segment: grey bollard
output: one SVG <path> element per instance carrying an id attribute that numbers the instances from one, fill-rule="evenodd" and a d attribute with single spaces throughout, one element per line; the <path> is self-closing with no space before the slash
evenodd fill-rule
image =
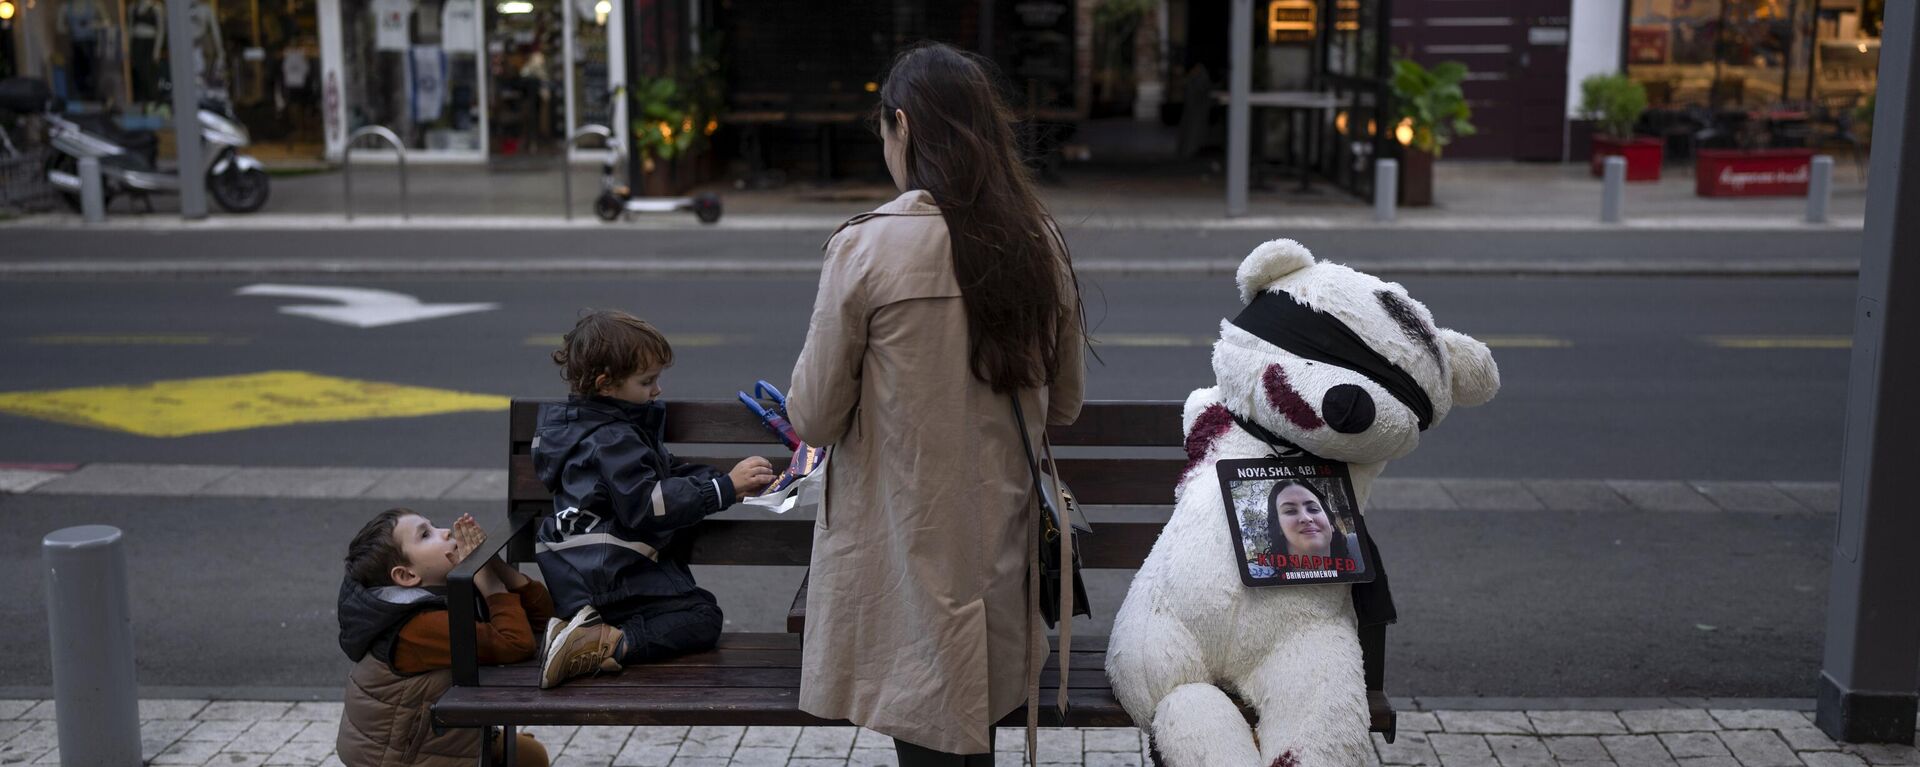
<path id="1" fill-rule="evenodd" d="M 1621 221 L 1626 171 L 1626 161 L 1624 157 L 1615 155 L 1604 158 L 1603 177 L 1604 182 L 1601 219 L 1602 223 L 1617 223 Z"/>
<path id="2" fill-rule="evenodd" d="M 105 221 L 103 184 L 99 159 L 92 157 L 81 157 L 78 162 L 78 170 L 81 186 L 81 205 L 84 221 L 88 223 L 100 223 Z"/>
<path id="3" fill-rule="evenodd" d="M 1397 159 L 1384 158 L 1377 161 L 1375 165 L 1374 200 L 1374 219 L 1378 222 L 1390 222 L 1395 220 L 1397 201 L 1397 188 L 1399 169 Z"/>
<path id="4" fill-rule="evenodd" d="M 1828 219 L 1828 209 L 1831 196 L 1834 161 L 1831 155 L 1819 155 L 1812 158 L 1811 164 L 1806 214 L 1806 222 L 1815 224 L 1826 223 Z"/>
<path id="5" fill-rule="evenodd" d="M 142 757 L 126 565 L 121 530 L 111 526 L 89 525 L 60 529 L 43 538 L 42 552 L 47 579 L 47 603 L 60 759 L 66 764 L 109 767 L 141 765 Z"/>

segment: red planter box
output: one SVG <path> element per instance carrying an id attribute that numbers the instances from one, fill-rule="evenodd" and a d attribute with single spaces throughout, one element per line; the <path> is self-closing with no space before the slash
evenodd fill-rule
<path id="1" fill-rule="evenodd" d="M 1734 150 L 1702 149 L 1696 153 L 1696 195 L 1703 197 L 1763 196 L 1805 196 L 1809 190 L 1811 149 Z"/>
<path id="2" fill-rule="evenodd" d="M 1665 143 L 1659 138 L 1639 138 L 1623 141 L 1595 134 L 1592 138 L 1593 149 L 1590 161 L 1590 173 L 1597 178 L 1602 176 L 1605 158 L 1609 156 L 1624 156 L 1627 161 L 1627 182 L 1660 180 Z"/>

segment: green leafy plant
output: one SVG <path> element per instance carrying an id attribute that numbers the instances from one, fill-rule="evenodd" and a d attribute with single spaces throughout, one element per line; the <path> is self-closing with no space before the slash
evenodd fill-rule
<path id="1" fill-rule="evenodd" d="M 1582 100 L 1580 110 L 1584 118 L 1594 120 L 1602 134 L 1618 140 L 1627 140 L 1633 138 L 1633 129 L 1647 108 L 1647 95 L 1643 85 L 1621 74 L 1591 75 L 1581 82 Z"/>
<path id="2" fill-rule="evenodd" d="M 1444 148 L 1456 138 L 1473 135 L 1476 131 L 1471 122 L 1471 110 L 1464 97 L 1461 85 L 1468 73 L 1467 66 L 1457 61 L 1440 62 L 1429 69 L 1409 59 L 1401 58 L 1394 61 L 1391 84 L 1403 123 L 1409 128 L 1410 136 L 1399 136 L 1401 142 L 1438 157 Z"/>
<path id="3" fill-rule="evenodd" d="M 702 134 L 691 100 L 676 81 L 670 78 L 652 78 L 636 84 L 632 90 L 632 117 L 631 134 L 636 148 L 650 168 L 654 160 L 668 161 L 694 149 Z"/>

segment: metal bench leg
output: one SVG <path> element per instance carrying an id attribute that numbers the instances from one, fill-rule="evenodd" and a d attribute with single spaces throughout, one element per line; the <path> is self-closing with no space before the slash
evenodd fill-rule
<path id="1" fill-rule="evenodd" d="M 502 737 L 503 767 L 515 767 L 517 760 L 517 737 L 514 726 L 508 725 L 502 728 Z"/>
<path id="2" fill-rule="evenodd" d="M 490 727 L 482 727 L 482 746 L 480 756 L 480 767 L 494 767 L 493 746 L 494 730 Z"/>

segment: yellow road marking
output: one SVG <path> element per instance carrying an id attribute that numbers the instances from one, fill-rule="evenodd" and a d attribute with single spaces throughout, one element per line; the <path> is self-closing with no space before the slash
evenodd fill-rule
<path id="1" fill-rule="evenodd" d="M 27 343 L 37 345 L 116 346 L 152 345 L 164 346 L 211 345 L 215 344 L 230 345 L 246 344 L 251 340 L 245 337 L 204 334 L 50 334 L 27 338 Z"/>
<path id="2" fill-rule="evenodd" d="M 1546 336 L 1518 335 L 1505 336 L 1501 335 L 1475 336 L 1490 348 L 1568 348 L 1574 345 L 1570 340 Z"/>
<path id="3" fill-rule="evenodd" d="M 749 336 L 721 334 L 668 334 L 666 337 L 670 345 L 676 348 L 706 348 L 741 344 L 749 340 Z M 558 348 L 561 344 L 564 338 L 559 335 L 537 335 L 526 338 L 523 345 L 537 347 Z"/>
<path id="4" fill-rule="evenodd" d="M 326 376 L 298 371 L 270 371 L 253 374 L 158 381 L 146 384 L 0 393 L 0 411 L 52 421 L 120 431 L 151 437 L 177 437 L 300 423 L 331 422 L 419 416 L 454 412 L 507 410 L 510 399 L 505 397 Z"/>
<path id="5" fill-rule="evenodd" d="M 1787 336 L 1708 336 L 1703 339 L 1707 344 L 1724 349 L 1851 349 L 1851 337 L 1844 336 L 1785 335 Z"/>

